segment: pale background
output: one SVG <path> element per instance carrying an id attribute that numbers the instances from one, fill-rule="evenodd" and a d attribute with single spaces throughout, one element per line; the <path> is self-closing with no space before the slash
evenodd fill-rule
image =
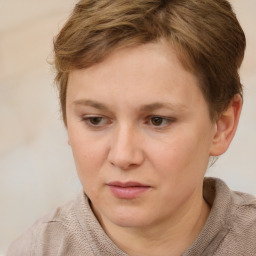
<path id="1" fill-rule="evenodd" d="M 61 204 L 70 199 L 80 190 L 80 185 L 77 179 L 70 149 L 67 144 L 67 138 L 65 130 L 60 118 L 57 93 L 53 83 L 54 74 L 52 67 L 46 62 L 52 58 L 52 39 L 68 16 L 75 0 L 46 0 L 42 1 L 30 0 L 0 0 L 0 254 L 5 252 L 7 246 L 13 239 L 36 219 L 56 206 Z M 226 181 L 231 188 L 251 193 L 256 194 L 256 167 L 255 163 L 256 129 L 256 15 L 256 0 L 231 0 L 246 34 L 248 42 L 245 59 L 241 72 L 242 81 L 245 87 L 245 101 L 240 125 L 236 136 L 229 151 L 209 170 L 207 175 L 220 177 Z"/>

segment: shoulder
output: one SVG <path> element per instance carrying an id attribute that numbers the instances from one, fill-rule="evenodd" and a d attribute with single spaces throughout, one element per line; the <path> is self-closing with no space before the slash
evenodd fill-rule
<path id="1" fill-rule="evenodd" d="M 256 196 L 245 193 L 231 190 L 223 181 L 215 178 L 216 179 L 208 179 L 211 183 L 215 182 L 214 183 L 213 187 L 215 191 L 215 196 L 216 206 L 219 208 L 217 212 L 221 212 L 225 220 L 225 222 L 230 228 L 234 232 L 239 232 L 237 233 L 244 232 L 250 230 L 256 234 Z"/>
<path id="2" fill-rule="evenodd" d="M 11 244 L 8 250 L 7 255 L 8 256 L 48 255 L 58 255 L 60 250 L 65 251 L 68 247 L 70 251 L 70 241 L 72 240 L 72 236 L 81 229 L 79 226 L 79 222 L 76 216 L 76 209 L 75 205 L 83 200 L 84 200 L 84 196 L 82 192 L 76 199 L 69 202 L 62 206 L 55 209 L 54 210 L 38 220 L 23 234 Z M 64 253 L 64 255 L 70 255 L 65 253 Z"/>
<path id="3" fill-rule="evenodd" d="M 231 228 L 232 226 L 232 231 L 238 233 L 238 234 L 242 233 L 249 238 L 250 238 L 249 233 L 253 234 L 253 237 L 256 245 L 256 197 L 252 195 L 240 192 L 233 191 L 231 192 L 232 202 L 232 207 L 230 213 L 230 220 L 232 223 Z"/>
<path id="4" fill-rule="evenodd" d="M 209 204 L 214 206 L 214 208 L 218 207 L 219 209 L 216 211 L 220 212 L 227 217 L 227 219 L 240 219 L 250 222 L 255 220 L 256 216 L 256 196 L 249 194 L 232 190 L 227 186 L 225 182 L 217 178 L 211 178 L 207 177 L 204 182 L 204 196 L 209 203 Z"/>
<path id="5" fill-rule="evenodd" d="M 221 208 L 223 200 L 227 203 L 225 213 L 225 222 L 223 223 L 227 228 L 228 231 L 225 237 L 221 243 L 218 251 L 224 253 L 219 255 L 234 255 L 234 253 L 241 255 L 256 255 L 256 197 L 252 195 L 245 193 L 230 190 L 224 182 L 218 181 L 217 190 L 219 186 L 220 191 L 224 192 L 223 199 L 219 200 L 220 204 L 219 205 Z"/>

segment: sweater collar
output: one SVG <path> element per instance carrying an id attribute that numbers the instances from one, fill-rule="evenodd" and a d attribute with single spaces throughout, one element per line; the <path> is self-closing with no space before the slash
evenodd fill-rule
<path id="1" fill-rule="evenodd" d="M 191 246 L 186 251 L 182 256 L 197 256 L 199 255 L 204 256 L 213 255 L 219 246 L 221 242 L 230 230 L 231 217 L 230 215 L 232 214 L 230 209 L 232 204 L 232 198 L 230 190 L 224 182 L 219 179 L 213 178 L 205 178 L 204 182 L 203 193 L 204 198 L 211 207 L 211 211 L 206 223 L 204 227 L 197 238 Z"/>
<path id="2" fill-rule="evenodd" d="M 82 197 L 78 197 L 75 206 L 76 217 L 90 246 L 93 253 L 93 255 L 97 256 L 101 255 L 108 256 L 129 256 L 117 247 L 104 231 L 94 214 L 90 206 L 90 202 L 87 196 L 83 193 Z"/>

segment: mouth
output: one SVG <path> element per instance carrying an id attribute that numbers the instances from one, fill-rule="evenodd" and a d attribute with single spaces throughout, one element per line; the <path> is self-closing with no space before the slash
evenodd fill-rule
<path id="1" fill-rule="evenodd" d="M 143 184 L 136 182 L 130 181 L 132 182 L 124 182 L 114 181 L 116 182 L 111 182 L 107 184 L 107 185 L 114 196 L 120 199 L 134 199 L 139 197 L 146 192 L 151 189 L 151 186 Z"/>

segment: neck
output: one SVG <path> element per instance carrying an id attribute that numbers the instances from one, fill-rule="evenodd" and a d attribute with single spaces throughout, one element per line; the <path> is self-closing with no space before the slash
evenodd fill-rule
<path id="1" fill-rule="evenodd" d="M 149 256 L 162 255 L 169 255 L 178 256 L 182 255 L 185 251 L 195 240 L 201 231 L 205 224 L 209 215 L 210 208 L 201 196 L 201 200 L 195 200 L 196 202 L 190 204 L 190 208 L 183 209 L 179 214 L 178 217 L 170 218 L 166 221 L 145 227 L 135 228 L 120 227 L 101 219 L 99 221 L 106 232 L 116 245 L 130 256 L 136 256 L 145 255 Z"/>

